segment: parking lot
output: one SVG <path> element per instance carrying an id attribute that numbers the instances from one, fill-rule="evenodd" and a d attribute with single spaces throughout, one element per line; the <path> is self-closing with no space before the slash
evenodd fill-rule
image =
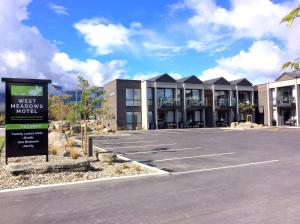
<path id="1" fill-rule="evenodd" d="M 128 158 L 169 172 L 175 175 L 189 173 L 193 173 L 231 168 L 237 168 L 247 166 L 272 166 L 281 161 L 293 156 L 295 148 L 293 144 L 299 135 L 300 129 L 286 129 L 272 128 L 274 129 L 254 130 L 249 130 L 213 129 L 178 129 L 145 131 L 138 131 L 126 132 L 126 136 L 100 137 L 94 139 L 94 144 L 104 149 L 124 156 Z"/>
<path id="2" fill-rule="evenodd" d="M 300 223 L 300 182 L 299 178 L 300 170 L 300 162 L 299 143 L 300 129 L 288 128 L 273 128 L 260 130 L 200 129 L 170 130 L 124 132 L 121 136 L 99 137 L 93 140 L 96 145 L 134 160 L 169 171 L 172 175 L 161 175 L 133 178 L 129 178 L 61 186 L 0 194 L 0 204 L 2 223 L 25 223 L 29 216 L 31 223 L 103 223 L 107 224 L 124 223 L 143 223 L 148 224 L 175 223 L 208 224 L 223 223 L 296 224 Z M 78 202 L 83 202 L 85 206 L 78 206 Z"/>

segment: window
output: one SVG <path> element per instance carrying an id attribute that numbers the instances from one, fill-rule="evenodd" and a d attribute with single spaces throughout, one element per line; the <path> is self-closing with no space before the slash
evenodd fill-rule
<path id="1" fill-rule="evenodd" d="M 152 106 L 153 104 L 153 93 L 152 88 L 148 88 L 147 91 L 148 105 L 148 106 Z"/>
<path id="2" fill-rule="evenodd" d="M 126 106 L 140 106 L 141 104 L 141 91 L 140 89 L 136 89 L 126 88 Z"/>
<path id="3" fill-rule="evenodd" d="M 157 98 L 160 99 L 165 97 L 164 93 L 164 89 L 157 89 Z"/>
<path id="4" fill-rule="evenodd" d="M 198 98 L 199 100 L 199 90 L 192 90 L 192 98 L 197 100 Z"/>
<path id="5" fill-rule="evenodd" d="M 173 89 L 165 89 L 165 97 L 169 99 L 173 99 L 174 98 L 173 95 Z"/>
<path id="6" fill-rule="evenodd" d="M 174 112 L 172 111 L 168 111 L 167 114 L 167 120 L 166 118 L 167 122 L 174 122 L 175 118 L 174 120 Z"/>
<path id="7" fill-rule="evenodd" d="M 126 128 L 130 130 L 135 129 L 136 129 L 137 125 L 142 123 L 142 121 L 141 112 L 126 112 Z"/>
<path id="8" fill-rule="evenodd" d="M 195 121 L 201 121 L 200 116 L 201 118 L 200 114 L 200 111 L 195 111 Z"/>
<path id="9" fill-rule="evenodd" d="M 247 91 L 239 91 L 239 101 L 243 103 L 248 103 L 246 102 L 250 103 L 251 102 L 250 100 L 250 96 L 251 92 Z"/>
<path id="10" fill-rule="evenodd" d="M 153 116 L 153 112 L 152 111 L 148 111 L 148 121 L 149 123 L 154 122 Z"/>

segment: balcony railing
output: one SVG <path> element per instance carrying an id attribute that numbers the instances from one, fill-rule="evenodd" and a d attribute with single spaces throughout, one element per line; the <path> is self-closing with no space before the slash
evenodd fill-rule
<path id="1" fill-rule="evenodd" d="M 179 107 L 180 105 L 180 100 L 178 100 L 174 98 L 159 98 L 158 101 L 158 105 L 157 103 L 158 108 L 174 107 Z"/>
<path id="2" fill-rule="evenodd" d="M 186 100 L 186 107 L 189 108 L 194 107 L 198 107 L 207 106 L 207 101 L 206 99 L 202 100 L 201 98 L 195 98 L 187 97 Z"/>
<path id="3" fill-rule="evenodd" d="M 215 105 L 217 108 L 222 107 L 227 107 L 231 104 L 229 104 L 229 99 L 227 98 L 222 98 L 215 100 Z"/>
<path id="4" fill-rule="evenodd" d="M 273 99 L 273 104 L 278 105 L 289 106 L 295 104 L 295 98 L 292 96 L 278 96 L 280 97 L 275 97 L 277 98 Z"/>

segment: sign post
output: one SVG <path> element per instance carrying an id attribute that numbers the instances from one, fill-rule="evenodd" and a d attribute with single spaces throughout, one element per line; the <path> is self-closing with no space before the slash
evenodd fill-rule
<path id="1" fill-rule="evenodd" d="M 6 165 L 9 157 L 33 156 L 38 155 L 46 155 L 46 161 L 48 161 L 48 83 L 52 83 L 50 80 L 28 79 L 6 78 L 2 78 L 2 81 L 5 82 L 5 91 L 6 95 L 5 102 L 6 123 L 5 127 L 6 131 L 5 139 L 6 143 Z"/>

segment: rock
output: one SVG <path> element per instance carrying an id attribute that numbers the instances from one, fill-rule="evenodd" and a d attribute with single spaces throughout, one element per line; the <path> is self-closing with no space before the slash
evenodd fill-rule
<path id="1" fill-rule="evenodd" d="M 54 127 L 53 122 L 49 122 L 48 131 L 48 132 L 52 132 L 54 129 Z"/>
<path id="2" fill-rule="evenodd" d="M 79 125 L 72 125 L 71 128 L 72 132 L 77 134 L 81 132 L 81 126 Z"/>
<path id="3" fill-rule="evenodd" d="M 65 147 L 68 142 L 68 140 L 66 134 L 57 132 L 50 132 L 48 136 L 49 145 L 53 145 L 53 146 L 57 147 L 57 153 L 61 155 L 63 155 L 65 151 Z"/>
<path id="4" fill-rule="evenodd" d="M 117 156 L 115 154 L 111 153 L 98 153 L 98 160 L 102 162 L 112 163 L 113 162 L 117 159 Z"/>
<path id="5" fill-rule="evenodd" d="M 237 124 L 237 122 L 232 122 L 231 124 L 231 128 L 236 128 Z"/>
<path id="6" fill-rule="evenodd" d="M 62 124 L 62 131 L 65 132 L 69 131 L 70 129 L 70 123 L 66 121 L 63 121 Z"/>
<path id="7" fill-rule="evenodd" d="M 22 163 L 11 163 L 6 166 L 6 171 L 12 174 L 13 175 L 28 174 L 35 173 L 44 173 L 53 172 L 58 173 L 56 172 L 70 171 L 74 172 L 83 171 L 87 170 L 90 166 L 90 161 L 86 159 L 82 159 L 78 160 L 64 160 L 48 162 L 40 163 L 34 163 L 34 164 L 30 162 Z"/>

